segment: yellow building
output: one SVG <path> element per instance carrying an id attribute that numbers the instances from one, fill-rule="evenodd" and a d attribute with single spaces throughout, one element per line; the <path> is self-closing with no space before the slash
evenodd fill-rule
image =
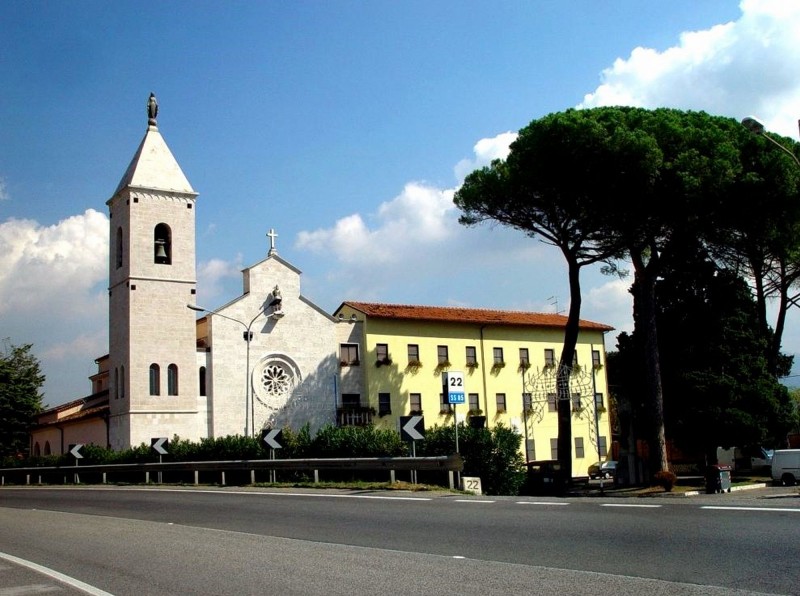
<path id="1" fill-rule="evenodd" d="M 490 428 L 500 423 L 517 429 L 523 437 L 526 461 L 557 459 L 558 424 L 555 377 L 567 320 L 564 315 L 462 308 L 381 304 L 344 301 L 333 315 L 343 322 L 349 322 L 353 330 L 340 345 L 339 424 L 370 422 L 385 428 L 398 429 L 399 417 L 422 413 L 426 427 L 451 424 L 482 416 Z M 573 419 L 573 475 L 585 477 L 589 465 L 606 457 L 612 439 L 605 363 L 604 334 L 613 327 L 582 320 L 570 382 Z M 464 405 L 448 405 L 442 389 L 442 372 L 463 371 L 466 397 Z M 479 417 L 472 422 L 482 424 Z"/>

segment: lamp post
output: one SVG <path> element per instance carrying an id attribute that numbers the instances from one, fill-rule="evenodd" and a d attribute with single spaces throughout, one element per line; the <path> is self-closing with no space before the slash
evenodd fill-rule
<path id="1" fill-rule="evenodd" d="M 764 126 L 757 118 L 750 116 L 745 118 L 740 122 L 745 128 L 754 134 L 762 136 L 769 141 L 783 152 L 791 157 L 800 168 L 800 159 L 791 151 L 786 147 L 767 134 Z"/>
<path id="2" fill-rule="evenodd" d="M 252 393 L 252 386 L 250 376 L 250 345 L 252 338 L 252 333 L 251 329 L 253 325 L 260 317 L 264 316 L 268 319 L 273 318 L 281 318 L 284 314 L 280 307 L 280 296 L 276 287 L 273 299 L 269 306 L 274 308 L 268 315 L 263 308 L 247 323 L 238 319 L 225 315 L 215 310 L 205 308 L 192 304 L 187 304 L 187 308 L 194 311 L 212 314 L 239 324 L 244 327 L 243 337 L 246 343 L 246 392 L 245 415 L 245 437 L 250 436 L 254 436 L 254 407 Z"/>

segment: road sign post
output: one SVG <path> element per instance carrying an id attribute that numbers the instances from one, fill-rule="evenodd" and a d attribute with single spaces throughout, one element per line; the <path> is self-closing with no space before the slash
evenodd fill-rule
<path id="1" fill-rule="evenodd" d="M 79 464 L 79 460 L 83 458 L 81 451 L 83 444 L 70 444 L 68 448 L 69 453 L 75 458 L 75 465 L 78 466 Z M 79 484 L 79 475 L 75 472 L 73 480 L 75 484 Z"/>
<path id="2" fill-rule="evenodd" d="M 465 404 L 465 394 L 464 373 L 461 371 L 448 371 L 442 373 L 443 391 L 443 395 L 447 395 L 447 401 L 451 406 L 453 410 L 453 414 L 455 437 L 455 451 L 459 454 L 458 433 L 456 410 L 457 404 Z M 457 471 L 457 479 L 460 483 L 459 473 Z"/>
<path id="3" fill-rule="evenodd" d="M 270 459 L 275 460 L 275 450 L 283 448 L 282 441 L 282 429 L 265 428 L 262 431 L 261 437 L 262 441 L 270 447 Z M 276 481 L 276 471 L 272 468 L 270 471 L 270 482 L 275 483 Z"/>
<path id="4" fill-rule="evenodd" d="M 412 457 L 416 457 L 415 441 L 424 439 L 425 434 L 424 417 L 420 415 L 413 415 L 409 416 L 401 416 L 399 420 L 401 440 L 411 441 L 412 453 Z M 411 480 L 412 484 L 417 484 L 417 470 L 411 470 Z"/>
<path id="5" fill-rule="evenodd" d="M 159 458 L 159 463 L 163 463 L 162 460 L 162 456 L 168 453 L 168 438 L 164 437 L 160 437 L 156 438 L 151 438 L 151 448 L 158 454 Z M 163 480 L 162 473 L 160 470 L 158 473 L 158 483 L 161 484 Z"/>

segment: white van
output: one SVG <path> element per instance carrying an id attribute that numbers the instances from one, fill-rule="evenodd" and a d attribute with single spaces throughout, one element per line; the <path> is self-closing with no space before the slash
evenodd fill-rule
<path id="1" fill-rule="evenodd" d="M 772 476 L 773 481 L 785 485 L 793 485 L 800 481 L 800 449 L 788 449 L 784 450 L 774 450 L 771 464 Z"/>

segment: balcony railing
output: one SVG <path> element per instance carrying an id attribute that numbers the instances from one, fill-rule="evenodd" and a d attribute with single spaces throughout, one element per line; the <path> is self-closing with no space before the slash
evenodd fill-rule
<path id="1" fill-rule="evenodd" d="M 337 426 L 367 426 L 371 425 L 375 412 L 374 408 L 359 406 L 345 406 L 337 409 Z"/>

